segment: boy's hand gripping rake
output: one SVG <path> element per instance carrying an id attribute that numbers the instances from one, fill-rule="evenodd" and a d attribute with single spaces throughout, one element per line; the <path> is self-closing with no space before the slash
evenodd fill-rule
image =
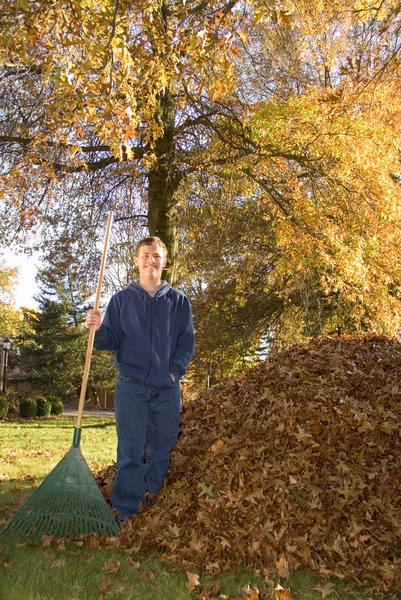
<path id="1" fill-rule="evenodd" d="M 90 329 L 76 423 L 72 445 L 69 451 L 26 502 L 10 520 L 0 533 L 0 537 L 30 534 L 35 535 L 43 533 L 50 535 L 64 536 L 70 533 L 77 534 L 95 532 L 101 535 L 113 534 L 119 532 L 119 527 L 90 470 L 80 449 L 81 427 L 89 372 L 96 329 L 93 325 Z M 99 310 L 100 298 L 110 232 L 113 215 L 110 210 L 108 218 L 95 301 L 94 309 Z"/>

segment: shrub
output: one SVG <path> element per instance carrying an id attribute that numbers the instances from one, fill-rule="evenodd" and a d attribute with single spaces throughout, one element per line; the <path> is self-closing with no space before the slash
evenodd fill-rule
<path id="1" fill-rule="evenodd" d="M 5 419 L 8 413 L 9 404 L 7 399 L 6 396 L 0 396 L 0 419 Z"/>
<path id="2" fill-rule="evenodd" d="M 61 415 L 63 412 L 63 404 L 59 397 L 54 396 L 50 396 L 46 399 L 51 403 L 51 414 L 54 415 Z"/>
<path id="3" fill-rule="evenodd" d="M 36 400 L 37 408 L 37 416 L 44 416 L 46 417 L 50 415 L 52 405 L 51 404 L 46 398 L 41 396 L 38 396 L 34 399 Z"/>
<path id="4" fill-rule="evenodd" d="M 22 418 L 36 417 L 37 413 L 37 406 L 36 399 L 32 397 L 26 396 L 28 397 L 22 397 L 19 401 L 19 413 Z"/>
<path id="5" fill-rule="evenodd" d="M 18 405 L 18 401 L 19 397 L 16 391 L 12 389 L 7 389 L 6 396 L 6 398 L 8 402 L 8 417 L 17 417 L 19 413 Z"/>

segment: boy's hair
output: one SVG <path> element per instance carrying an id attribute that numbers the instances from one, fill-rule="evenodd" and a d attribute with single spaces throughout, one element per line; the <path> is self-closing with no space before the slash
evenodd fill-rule
<path id="1" fill-rule="evenodd" d="M 167 248 L 163 241 L 158 237 L 153 236 L 149 236 L 141 240 L 137 245 L 135 251 L 135 256 L 139 256 L 139 251 L 142 246 L 157 245 L 159 245 L 163 250 L 165 254 L 166 257 L 167 255 Z"/>

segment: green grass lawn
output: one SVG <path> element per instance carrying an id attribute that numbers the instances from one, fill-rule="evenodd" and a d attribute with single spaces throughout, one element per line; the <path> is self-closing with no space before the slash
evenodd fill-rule
<path id="1" fill-rule="evenodd" d="M 244 572 L 230 573 L 220 577 L 207 577 L 199 572 L 199 583 L 192 591 L 187 573 L 172 571 L 154 555 L 134 554 L 120 551 L 113 546 L 113 541 L 93 536 L 89 539 L 56 539 L 45 537 L 41 540 L 4 538 L 0 540 L 0 600 L 91 600 L 114 598 L 124 600 L 266 600 L 275 599 L 275 588 L 277 581 L 264 581 L 255 575 Z M 71 447 L 75 421 L 75 417 L 51 417 L 46 418 L 12 421 L 0 421 L 0 526 L 4 525 Z M 360 591 L 350 588 L 345 582 L 327 581 L 309 572 L 293 573 L 288 579 L 280 582 L 295 600 L 349 600 L 366 600 L 375 597 L 364 590 Z M 85 416 L 82 424 L 81 449 L 93 472 L 115 461 L 116 438 L 114 418 Z M 375 596 L 392 600 L 401 596 Z"/>

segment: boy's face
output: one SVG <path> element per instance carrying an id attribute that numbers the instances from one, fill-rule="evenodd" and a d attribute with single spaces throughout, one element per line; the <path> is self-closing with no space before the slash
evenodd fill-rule
<path id="1" fill-rule="evenodd" d="M 163 268 L 166 266 L 167 259 L 164 252 L 164 249 L 157 244 L 151 245 L 144 245 L 139 248 L 138 255 L 134 257 L 134 263 L 139 269 L 140 277 L 144 277 L 148 279 L 160 279 Z"/>

